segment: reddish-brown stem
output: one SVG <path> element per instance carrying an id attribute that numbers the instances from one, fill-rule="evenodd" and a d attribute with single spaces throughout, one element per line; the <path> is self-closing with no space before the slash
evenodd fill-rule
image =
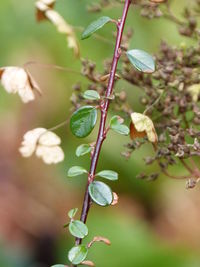
<path id="1" fill-rule="evenodd" d="M 117 34 L 115 48 L 112 63 L 109 80 L 107 89 L 105 93 L 105 98 L 101 103 L 100 108 L 101 112 L 101 116 L 99 130 L 95 148 L 94 152 L 92 156 L 89 174 L 88 175 L 88 180 L 85 193 L 84 199 L 81 216 L 81 221 L 85 223 L 86 222 L 91 203 L 91 201 L 88 190 L 89 184 L 93 182 L 94 181 L 96 169 L 101 149 L 104 139 L 105 141 L 106 135 L 106 122 L 108 110 L 110 102 L 109 97 L 110 97 L 112 93 L 115 80 L 116 71 L 118 62 L 121 55 L 121 49 L 120 49 L 122 37 L 123 32 L 129 7 L 131 3 L 131 0 L 126 0 L 124 6 L 122 17 L 118 22 L 117 25 Z M 82 240 L 82 239 L 77 238 L 76 241 L 76 245 L 77 245 L 81 244 Z"/>

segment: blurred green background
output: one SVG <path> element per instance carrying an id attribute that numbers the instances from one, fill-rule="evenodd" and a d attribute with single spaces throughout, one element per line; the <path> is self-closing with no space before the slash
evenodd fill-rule
<path id="1" fill-rule="evenodd" d="M 16 95 L 8 95 L 0 86 L 0 240 L 0 267 L 43 267 L 50 266 L 56 263 L 67 263 L 67 251 L 72 246 L 74 241 L 63 227 L 67 220 L 67 211 L 73 207 L 80 207 L 87 177 L 82 177 L 71 180 L 66 176 L 68 168 L 72 165 L 81 165 L 88 169 L 89 163 L 87 156 L 81 159 L 75 158 L 75 149 L 82 141 L 74 138 L 70 132 L 68 127 L 59 129 L 55 132 L 62 137 L 62 146 L 66 155 L 64 163 L 54 166 L 45 166 L 40 160 L 35 158 L 27 159 L 21 158 L 18 152 L 18 148 L 25 132 L 36 127 L 52 127 L 66 119 L 70 113 L 70 99 L 73 83 L 80 81 L 87 89 L 87 80 L 77 75 L 58 71 L 50 68 L 45 68 L 39 65 L 28 67 L 43 91 L 43 96 L 32 103 L 24 105 Z M 119 155 L 128 139 L 111 132 L 104 144 L 97 169 L 112 169 L 120 173 L 119 183 L 112 184 L 112 188 L 120 197 L 119 205 L 109 208 L 100 208 L 94 205 L 91 210 L 88 221 L 89 231 L 88 241 L 95 235 L 105 236 L 111 240 L 112 244 L 109 248 L 102 244 L 98 244 L 91 249 L 88 258 L 94 261 L 97 267 L 173 267 L 200 267 L 200 229 L 199 225 L 200 217 L 200 198 L 198 188 L 186 192 L 184 181 L 172 181 L 165 177 L 153 182 L 140 181 L 135 178 L 139 172 L 156 170 L 156 166 L 146 168 L 143 159 L 146 155 L 154 153 L 151 147 L 147 145 L 134 154 L 128 162 Z M 54 27 L 48 22 L 38 24 L 35 19 L 34 0 L 0 0 L 0 66 L 22 66 L 25 62 L 34 60 L 41 63 L 54 64 L 80 70 L 80 63 L 68 48 L 64 36 L 57 33 Z M 135 29 L 131 44 L 135 48 L 140 48 L 152 53 L 156 52 L 161 40 L 165 40 L 171 44 L 178 45 L 182 42 L 190 45 L 188 39 L 179 36 L 176 28 L 173 24 L 162 19 L 149 21 L 139 15 L 139 10 L 131 8 L 128 19 L 127 24 Z M 75 26 L 85 26 L 101 14 L 89 14 L 85 5 L 94 1 L 76 0 L 58 0 L 56 8 L 68 22 Z M 102 70 L 103 59 L 112 56 L 113 46 L 93 38 L 80 43 L 82 57 L 89 58 L 97 62 L 97 69 Z M 141 93 L 140 88 L 133 88 L 125 83 L 120 83 L 127 93 L 134 110 L 142 111 L 139 101 Z M 176 14 L 180 15 L 183 10 L 184 5 L 190 5 L 193 0 L 173 0 L 173 9 Z M 112 25 L 109 25 L 98 33 L 111 40 Z M 122 10 L 114 8 L 103 13 L 118 19 Z M 84 141 L 89 142 L 94 140 L 97 133 L 97 129 Z M 180 168 L 176 167 L 175 172 L 183 172 Z M 81 32 L 77 32 L 79 40 Z"/>

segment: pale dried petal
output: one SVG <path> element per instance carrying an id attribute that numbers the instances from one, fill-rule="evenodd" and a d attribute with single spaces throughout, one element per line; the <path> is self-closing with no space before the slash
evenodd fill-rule
<path id="1" fill-rule="evenodd" d="M 44 146 L 40 145 L 36 147 L 36 156 L 40 158 L 47 164 L 55 164 L 60 162 L 64 160 L 64 154 L 62 150 L 59 146 L 49 147 Z"/>
<path id="2" fill-rule="evenodd" d="M 35 89 L 41 96 L 42 94 L 42 92 L 38 84 L 31 74 L 28 70 L 26 70 L 28 77 L 29 82 L 32 89 Z"/>
<path id="3" fill-rule="evenodd" d="M 33 80 L 31 76 L 22 68 L 18 67 L 4 67 L 6 68 L 1 68 L 1 82 L 5 90 L 9 93 L 14 93 L 12 94 L 18 93 L 24 103 L 27 103 L 34 100 L 35 98 L 32 85 L 33 85 Z"/>
<path id="4" fill-rule="evenodd" d="M 154 125 L 151 119 L 147 116 L 143 114 L 134 112 L 134 113 L 131 114 L 131 118 L 132 122 L 134 125 L 135 129 L 139 132 L 145 132 L 147 136 L 149 141 L 153 143 L 156 143 L 158 139 L 157 136 L 154 126 Z"/>
<path id="5" fill-rule="evenodd" d="M 53 146 L 60 145 L 61 143 L 61 139 L 54 133 L 50 131 L 46 131 L 45 133 L 41 135 L 38 142 L 40 145 L 47 146 Z"/>
<path id="6" fill-rule="evenodd" d="M 37 128 L 30 131 L 29 131 L 24 135 L 23 140 L 21 146 L 19 150 L 23 157 L 29 157 L 35 152 L 38 157 L 43 159 L 43 161 L 47 164 L 55 164 L 64 160 L 64 154 L 62 149 L 58 146 L 61 142 L 60 138 L 54 133 L 44 128 Z"/>
<path id="7" fill-rule="evenodd" d="M 39 0 L 42 2 L 46 5 L 49 6 L 55 3 L 57 1 L 55 0 Z"/>
<path id="8" fill-rule="evenodd" d="M 58 31 L 62 33 L 64 33 L 68 35 L 72 34 L 73 30 L 71 26 L 68 24 L 67 23 L 59 13 L 53 10 L 50 9 L 45 12 L 46 17 L 56 26 Z"/>
<path id="9" fill-rule="evenodd" d="M 46 12 L 44 11 L 48 10 L 49 6 L 48 8 L 48 5 L 47 5 L 41 1 L 37 1 L 35 4 L 37 10 L 41 11 L 42 12 Z"/>
<path id="10" fill-rule="evenodd" d="M 36 128 L 36 129 L 29 131 L 24 135 L 23 140 L 19 149 L 19 151 L 23 157 L 30 157 L 34 152 L 35 151 L 38 140 L 41 135 L 42 134 L 47 130 L 43 128 Z"/>
<path id="11" fill-rule="evenodd" d="M 32 89 L 28 83 L 26 86 L 27 87 L 21 88 L 18 90 L 18 93 L 21 99 L 24 103 L 27 103 L 34 100 L 35 98 L 35 96 Z"/>
<path id="12" fill-rule="evenodd" d="M 27 80 L 27 74 L 24 70 L 24 69 L 16 67 L 7 67 L 3 69 L 5 70 L 4 71 L 1 77 L 1 82 L 3 86 L 8 93 L 14 93 L 18 92 L 18 90 L 23 88 L 26 86 Z"/>
<path id="13" fill-rule="evenodd" d="M 79 52 L 79 47 L 78 43 L 74 34 L 70 34 L 72 35 L 68 35 L 67 38 L 68 43 L 68 47 L 73 49 L 74 50 L 74 54 L 77 56 L 79 56 L 80 50 Z"/>
<path id="14" fill-rule="evenodd" d="M 59 13 L 52 9 L 55 2 L 54 0 L 53 4 L 50 0 L 45 1 L 41 0 L 36 2 L 37 16 L 37 20 L 39 21 L 47 19 L 55 25 L 58 31 L 59 32 L 67 35 L 67 40 L 69 48 L 71 48 L 73 49 L 76 56 L 79 56 L 79 47 L 74 31 L 72 26 L 67 23 L 64 19 Z"/>

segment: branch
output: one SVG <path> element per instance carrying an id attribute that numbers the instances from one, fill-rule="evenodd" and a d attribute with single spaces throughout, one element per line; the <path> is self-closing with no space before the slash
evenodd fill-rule
<path id="1" fill-rule="evenodd" d="M 85 193 L 81 216 L 81 221 L 85 223 L 87 219 L 88 213 L 91 205 L 91 201 L 88 190 L 89 185 L 94 181 L 96 169 L 101 149 L 104 139 L 105 141 L 106 135 L 106 120 L 110 102 L 109 98 L 111 95 L 113 90 L 115 79 L 116 71 L 119 59 L 121 55 L 121 47 L 120 49 L 122 37 L 125 24 L 127 15 L 131 2 L 131 0 L 126 0 L 124 6 L 122 17 L 118 22 L 117 25 L 117 34 L 114 53 L 112 63 L 109 80 L 107 89 L 105 93 L 105 98 L 101 103 L 100 107 L 101 111 L 101 116 L 99 130 L 95 148 L 94 152 L 92 156 L 89 174 L 88 175 L 88 180 Z M 76 241 L 76 245 L 77 245 L 81 244 L 82 240 L 83 239 L 77 238 Z"/>

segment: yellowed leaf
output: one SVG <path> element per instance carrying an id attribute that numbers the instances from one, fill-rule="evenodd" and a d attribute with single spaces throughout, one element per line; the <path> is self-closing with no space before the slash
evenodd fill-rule
<path id="1" fill-rule="evenodd" d="M 130 126 L 130 136 L 132 140 L 136 138 L 144 138 L 146 136 L 146 132 L 145 131 L 139 132 L 137 131 L 133 123 L 131 121 Z"/>
<path id="2" fill-rule="evenodd" d="M 194 102 L 197 102 L 200 94 L 200 84 L 194 84 L 190 86 L 187 88 L 187 90 L 190 94 Z"/>
<path id="3" fill-rule="evenodd" d="M 132 126 L 131 124 L 132 130 L 131 128 L 133 138 L 140 137 L 144 137 L 145 133 L 150 142 L 155 143 L 157 143 L 158 139 L 152 120 L 147 116 L 143 114 L 134 112 L 131 114 Z"/>

